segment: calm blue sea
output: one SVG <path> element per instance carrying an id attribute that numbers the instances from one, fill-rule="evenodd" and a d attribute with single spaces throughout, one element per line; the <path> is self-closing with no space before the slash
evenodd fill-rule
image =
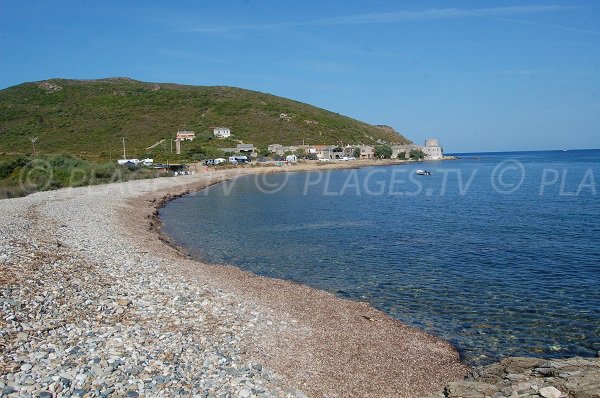
<path id="1" fill-rule="evenodd" d="M 346 170 L 287 173 L 243 177 L 170 202 L 160 213 L 165 233 L 202 260 L 235 265 L 258 274 L 297 281 L 351 299 L 366 301 L 394 317 L 453 342 L 469 364 L 484 364 L 508 355 L 552 357 L 593 356 L 600 350 L 600 150 L 531 152 L 461 154 L 460 160 Z M 432 176 L 416 176 L 417 168 L 432 171 Z"/>

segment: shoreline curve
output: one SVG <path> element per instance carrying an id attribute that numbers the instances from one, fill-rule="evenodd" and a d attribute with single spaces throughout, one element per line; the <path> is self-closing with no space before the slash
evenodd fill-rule
<path id="1" fill-rule="evenodd" d="M 302 333 L 291 332 L 270 336 L 272 343 L 260 347 L 252 354 L 287 379 L 293 386 L 306 392 L 311 396 L 328 396 L 397 397 L 416 397 L 440 392 L 449 382 L 462 380 L 470 368 L 461 361 L 458 351 L 447 341 L 405 324 L 374 308 L 370 304 L 337 297 L 333 294 L 292 281 L 260 276 L 228 264 L 209 264 L 192 258 L 185 249 L 172 242 L 161 230 L 159 210 L 172 200 L 239 176 L 259 173 L 312 171 L 316 169 L 299 167 L 291 169 L 270 168 L 258 169 L 249 168 L 240 173 L 224 173 L 212 180 L 192 182 L 159 194 L 153 193 L 133 200 L 137 220 L 146 220 L 148 232 L 164 245 L 172 249 L 175 256 L 185 262 L 187 277 L 193 280 L 202 271 L 209 272 L 215 283 L 233 290 L 235 294 L 268 307 L 286 317 L 292 316 L 301 326 Z M 399 163 L 373 163 L 361 165 L 344 164 L 334 168 L 385 166 Z M 140 199 L 151 207 L 143 209 Z"/>
<path id="2" fill-rule="evenodd" d="M 351 301 L 293 282 L 258 276 L 232 266 L 198 262 L 161 240 L 154 215 L 160 203 L 177 196 L 238 175 L 277 172 L 282 168 L 265 168 L 247 168 L 171 178 L 161 178 L 47 191 L 0 201 L 0 388 L 3 396 L 143 396 L 208 396 L 300 398 L 313 397 L 420 397 L 439 393 L 449 382 L 461 380 L 468 369 L 448 342 L 403 324 L 364 303 Z M 315 165 L 318 170 L 390 164 L 394 162 Z M 308 166 L 286 167 L 289 171 L 305 171 Z"/>

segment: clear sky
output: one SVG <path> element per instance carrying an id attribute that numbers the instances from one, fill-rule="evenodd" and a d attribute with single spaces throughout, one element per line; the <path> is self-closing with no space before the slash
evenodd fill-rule
<path id="1" fill-rule="evenodd" d="M 45 1 L 0 0 L 0 88 L 48 78 L 95 78 L 125 76 L 139 80 L 204 85 L 229 85 L 266 92 L 306 102 L 374 124 L 388 124 L 418 143 L 428 137 L 438 137 L 447 152 L 510 150 L 600 148 L 600 1 L 392 1 L 385 0 L 295 1 L 219 0 L 209 1 Z"/>

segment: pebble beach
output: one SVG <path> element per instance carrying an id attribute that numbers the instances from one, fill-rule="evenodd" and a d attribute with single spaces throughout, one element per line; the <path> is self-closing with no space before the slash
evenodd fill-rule
<path id="1" fill-rule="evenodd" d="M 494 385 L 476 385 L 463 380 L 470 370 L 461 362 L 457 351 L 447 342 L 394 320 L 364 303 L 340 299 L 331 294 L 291 282 L 256 276 L 231 266 L 199 263 L 168 243 L 161 234 L 156 212 L 168 200 L 236 176 L 275 169 L 240 168 L 171 178 L 163 178 L 37 193 L 27 197 L 0 201 L 0 352 L 0 393 L 7 397 L 368 397 L 489 396 L 544 396 L 538 390 L 554 382 L 543 379 L 521 395 L 511 385 L 513 381 L 523 384 L 524 378 L 505 379 L 500 372 Z M 594 381 L 599 369 L 597 360 L 589 359 L 587 378 Z"/>
<path id="2" fill-rule="evenodd" d="M 233 267 L 198 263 L 164 242 L 157 230 L 155 214 L 162 201 L 256 169 L 241 169 L 45 192 L 0 202 L 1 322 L 0 390 L 5 397 L 103 396 L 132 397 L 264 397 L 421 396 L 440 390 L 447 382 L 461 378 L 467 370 L 452 347 L 444 341 L 403 325 L 363 303 L 340 300 L 333 295 L 289 282 L 255 276 Z"/>

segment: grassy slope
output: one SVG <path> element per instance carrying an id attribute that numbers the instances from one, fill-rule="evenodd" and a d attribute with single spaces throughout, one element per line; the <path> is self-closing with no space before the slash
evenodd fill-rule
<path id="1" fill-rule="evenodd" d="M 62 90 L 50 93 L 40 87 L 38 82 L 18 85 L 0 91 L 0 156 L 31 153 L 30 136 L 38 136 L 36 147 L 41 153 L 68 153 L 87 159 L 108 159 L 110 153 L 114 159 L 121 155 L 121 136 L 127 137 L 128 155 L 140 157 L 147 153 L 145 148 L 164 138 L 174 138 L 176 131 L 186 129 L 195 131 L 208 140 L 212 135 L 212 126 L 229 126 L 236 138 L 260 147 L 271 143 L 298 144 L 304 139 L 311 144 L 359 143 L 372 144 L 379 140 L 394 143 L 405 143 L 410 141 L 395 132 L 375 127 L 341 115 L 295 101 L 267 94 L 231 87 L 213 87 L 160 84 L 160 90 L 152 90 L 154 84 L 124 79 L 107 79 L 87 81 L 54 79 L 47 81 L 60 86 Z M 171 141 L 167 141 L 153 152 L 167 151 Z M 288 121 L 279 118 L 280 113 L 286 113 L 292 118 Z"/>

